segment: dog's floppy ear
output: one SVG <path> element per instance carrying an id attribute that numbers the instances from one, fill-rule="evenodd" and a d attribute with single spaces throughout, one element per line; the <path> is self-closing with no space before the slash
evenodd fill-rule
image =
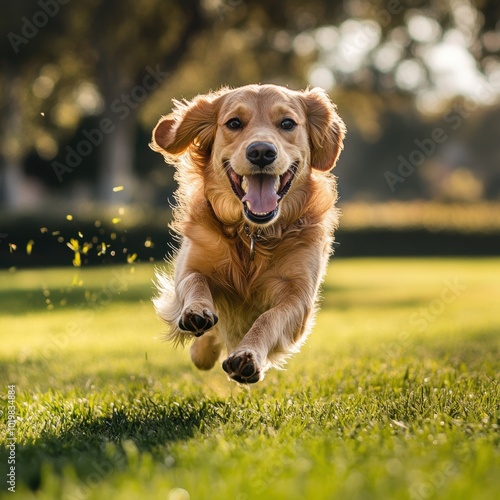
<path id="1" fill-rule="evenodd" d="M 155 151 L 162 153 L 167 158 L 174 158 L 185 151 L 189 146 L 194 145 L 198 153 L 209 154 L 215 137 L 220 92 L 203 96 L 198 96 L 191 101 L 180 101 L 174 100 L 174 110 L 168 115 L 160 119 L 153 131 L 150 147 Z"/>
<path id="2" fill-rule="evenodd" d="M 339 155 L 343 148 L 343 142 L 346 132 L 346 128 L 344 123 L 337 113 L 336 108 L 324 90 L 319 87 L 304 91 L 303 100 L 305 104 L 308 123 L 308 129 L 311 151 L 311 166 L 316 169 L 323 171 L 327 171 L 334 167 Z"/>

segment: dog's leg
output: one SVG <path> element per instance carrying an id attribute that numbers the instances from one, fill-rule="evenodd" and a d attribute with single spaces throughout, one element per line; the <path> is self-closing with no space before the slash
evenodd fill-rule
<path id="1" fill-rule="evenodd" d="M 174 283 L 174 279 L 166 273 L 157 272 L 158 287 L 160 295 L 153 300 L 157 314 L 171 327 L 167 338 L 175 342 L 184 342 L 187 331 L 198 337 L 211 328 L 217 323 L 218 318 L 214 311 L 214 307 L 211 293 L 205 278 L 200 273 L 191 273 L 184 277 L 176 276 L 177 283 Z"/>
<path id="2" fill-rule="evenodd" d="M 308 308 L 304 308 L 304 304 L 299 301 L 287 300 L 286 302 L 276 306 L 260 315 L 240 343 L 229 355 L 223 363 L 223 368 L 232 379 L 240 383 L 255 383 L 262 379 L 266 370 L 272 365 L 272 358 L 282 359 L 298 348 L 304 335 L 308 328 L 309 318 L 314 310 L 314 303 Z"/>
<path id="3" fill-rule="evenodd" d="M 197 337 L 201 336 L 206 331 L 213 327 L 218 321 L 217 315 L 213 312 L 214 308 L 212 296 L 206 279 L 202 274 L 193 272 L 180 281 L 176 287 L 176 295 L 183 305 L 182 311 L 178 321 L 179 330 L 192 332 Z"/>
<path id="4" fill-rule="evenodd" d="M 219 358 L 221 351 L 221 345 L 217 337 L 209 333 L 208 333 L 198 338 L 196 338 L 190 349 L 191 358 L 196 367 L 201 370 L 210 370 Z"/>
<path id="5" fill-rule="evenodd" d="M 228 357 L 223 363 L 223 368 L 231 378 L 240 383 L 254 383 L 263 379 L 266 371 L 272 366 L 279 366 L 292 352 L 297 352 L 311 329 L 317 309 L 318 290 L 326 269 L 328 258 L 327 245 L 316 247 L 316 252 L 312 252 L 308 247 L 301 253 L 295 253 L 282 263 L 279 268 L 274 270 L 274 276 L 265 278 L 265 289 L 268 294 L 265 300 L 274 305 L 257 317 L 238 345 L 229 353 Z M 296 262 L 301 262 L 301 266 L 297 266 Z"/>

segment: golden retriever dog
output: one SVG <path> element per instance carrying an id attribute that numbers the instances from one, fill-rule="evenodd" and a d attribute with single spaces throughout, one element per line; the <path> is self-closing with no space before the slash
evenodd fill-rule
<path id="1" fill-rule="evenodd" d="M 345 127 L 327 93 L 318 88 L 298 92 L 274 85 L 249 85 L 234 89 L 224 88 L 216 92 L 195 97 L 192 101 L 174 101 L 174 111 L 160 119 L 153 132 L 151 148 L 164 156 L 167 163 L 175 165 L 178 184 L 172 229 L 181 237 L 181 247 L 172 259 L 173 273 L 159 272 L 157 276 L 159 295 L 153 300 L 157 313 L 170 327 L 169 339 L 182 344 L 194 338 L 190 351 L 193 363 L 201 370 L 211 369 L 225 350 L 228 354 L 221 366 L 233 380 L 243 384 L 259 382 L 270 367 L 281 367 L 288 356 L 299 350 L 312 326 L 316 312 L 319 288 L 331 253 L 334 231 L 338 223 L 336 179 L 329 172 L 335 164 L 343 146 Z"/>

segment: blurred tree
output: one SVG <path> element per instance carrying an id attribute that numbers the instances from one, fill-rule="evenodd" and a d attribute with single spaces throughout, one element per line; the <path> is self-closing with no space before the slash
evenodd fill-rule
<path id="1" fill-rule="evenodd" d="M 56 0 L 23 0 L 6 9 L 0 23 L 1 32 L 6 33 L 0 55 L 3 124 L 1 134 L 0 174 L 5 188 L 0 203 L 15 203 L 22 184 L 22 160 L 32 148 L 54 168 L 54 177 L 63 183 L 89 154 L 99 153 L 99 197 L 105 201 L 125 201 L 132 191 L 136 119 L 143 104 L 142 122 L 149 130 L 160 115 L 169 111 L 171 97 L 190 96 L 224 84 L 238 85 L 265 80 L 302 88 L 309 83 L 330 89 L 352 127 L 366 140 L 376 141 L 381 138 L 381 115 L 388 109 L 390 116 L 402 116 L 401 127 L 421 118 L 418 113 L 436 117 L 445 112 L 445 103 L 456 95 L 466 95 L 480 105 L 493 103 L 498 95 L 500 37 L 498 26 L 500 7 L 497 0 L 413 0 L 409 3 L 398 0 L 347 0 L 343 2 L 284 0 L 162 0 L 95 0 L 60 3 Z M 382 173 L 360 161 L 358 172 L 369 184 Z M 121 193 L 112 193 L 113 186 L 127 186 Z M 85 117 L 95 117 L 91 125 L 82 125 Z M 481 83 L 486 92 L 475 94 Z M 392 143 L 387 134 L 383 144 Z"/>
<path id="2" fill-rule="evenodd" d="M 0 17 L 0 31 L 2 35 L 0 46 L 0 107 L 2 118 L 0 125 L 0 205 L 14 208 L 24 206 L 35 194 L 31 188 L 35 186 L 24 176 L 23 163 L 26 153 L 33 145 L 35 137 L 40 130 L 37 126 L 38 119 L 34 119 L 31 86 L 37 72 L 37 60 L 47 54 L 46 50 L 52 37 L 52 32 L 39 27 L 48 24 L 49 16 L 34 0 L 28 0 L 10 5 Z M 25 15 L 34 12 L 36 17 Z M 32 41 L 36 37 L 36 44 Z"/>
<path id="3" fill-rule="evenodd" d="M 123 191 L 123 197 L 127 198 L 133 183 L 133 170 L 136 118 L 137 112 L 143 101 L 173 73 L 184 56 L 193 38 L 203 27 L 204 22 L 199 0 L 186 0 L 182 2 L 153 0 L 95 0 L 91 9 L 86 4 L 71 10 L 70 20 L 73 51 L 84 59 L 87 78 L 96 85 L 102 101 L 99 107 L 99 129 L 92 131 L 95 143 L 102 141 L 100 148 L 100 198 L 107 201 L 118 198 L 112 191 L 113 186 L 124 185 L 130 190 Z"/>
<path id="4" fill-rule="evenodd" d="M 222 84 L 239 85 L 257 81 L 285 84 L 298 88 L 311 84 L 321 86 L 331 92 L 349 126 L 346 150 L 342 156 L 338 172 L 348 193 L 380 199 L 398 197 L 407 198 L 432 196 L 428 186 L 429 179 L 420 168 L 420 155 L 425 154 L 425 162 L 430 161 L 441 145 L 435 144 L 420 154 L 416 143 L 428 143 L 435 128 L 444 128 L 447 140 L 458 139 L 456 129 L 461 128 L 461 139 L 466 145 L 469 127 L 462 126 L 473 113 L 479 114 L 497 101 L 500 89 L 500 40 L 499 25 L 500 3 L 490 0 L 474 3 L 468 0 L 415 0 L 408 2 L 397 0 L 351 0 L 340 3 L 323 1 L 293 2 L 268 1 L 242 2 L 237 0 L 226 5 L 222 15 L 215 17 L 212 26 L 193 43 L 191 51 L 177 72 L 145 106 L 141 117 L 146 128 L 152 128 L 160 113 L 168 112 L 170 96 L 191 96 Z M 398 168 L 404 168 L 409 155 L 418 159 L 409 168 L 418 174 L 409 176 L 393 190 L 383 176 L 389 170 L 398 175 Z M 478 157 L 468 165 L 486 182 L 494 176 L 493 160 Z M 463 96 L 465 104 L 455 108 L 457 96 Z M 448 168 L 444 162 L 434 163 L 433 168 Z M 492 146 L 482 149 L 492 155 Z"/>
<path id="5" fill-rule="evenodd" d="M 100 152 L 99 196 L 104 201 L 120 199 L 120 194 L 113 196 L 112 186 L 127 185 L 121 196 L 126 199 L 133 181 L 134 144 L 137 111 L 141 103 L 175 70 L 195 35 L 204 26 L 199 0 L 170 1 L 150 0 L 96 0 L 63 5 L 54 0 L 29 0 L 18 4 L 3 19 L 2 32 L 9 34 L 1 50 L 3 100 L 0 108 L 6 110 L 2 136 L 2 167 L 5 191 L 11 195 L 2 197 L 2 203 L 11 206 L 20 200 L 21 170 L 18 165 L 33 145 L 41 155 L 51 159 L 55 174 L 61 183 L 96 147 Z M 75 132 L 83 116 L 98 115 L 97 128 L 81 131 L 80 139 L 75 146 L 58 152 L 58 146 Z M 43 127 L 32 129 L 43 112 Z"/>

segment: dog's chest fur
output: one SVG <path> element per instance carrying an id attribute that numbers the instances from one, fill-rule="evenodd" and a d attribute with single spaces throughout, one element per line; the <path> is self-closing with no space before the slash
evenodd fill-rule
<path id="1" fill-rule="evenodd" d="M 219 297 L 223 297 L 226 301 L 230 300 L 235 307 L 239 304 L 266 309 L 272 306 L 275 301 L 269 291 L 269 281 L 276 280 L 285 283 L 288 279 L 282 268 L 282 254 L 286 253 L 281 249 L 286 245 L 285 239 L 255 237 L 254 241 L 255 249 L 255 254 L 252 260 L 250 246 L 250 237 L 236 233 L 233 237 L 211 233 L 203 227 L 198 227 L 190 232 L 189 245 L 199 246 L 204 251 L 195 253 L 202 257 L 193 262 L 194 267 L 207 278 L 215 300 Z"/>

